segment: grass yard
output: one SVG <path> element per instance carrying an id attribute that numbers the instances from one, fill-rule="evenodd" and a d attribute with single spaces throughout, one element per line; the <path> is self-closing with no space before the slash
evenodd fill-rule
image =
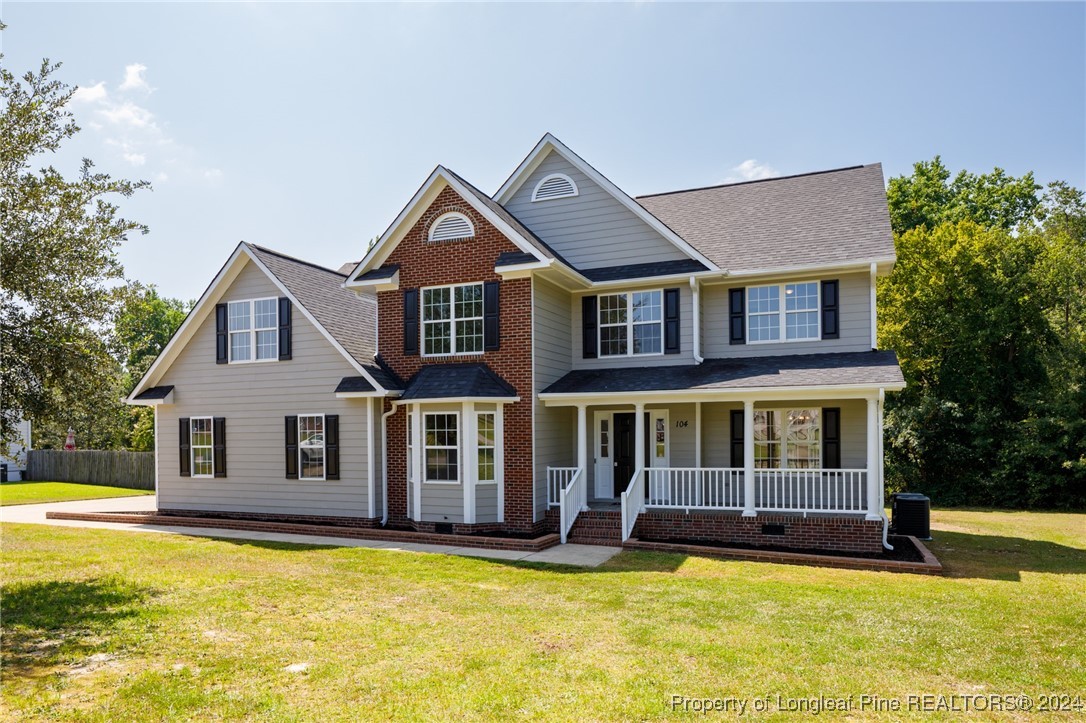
<path id="1" fill-rule="evenodd" d="M 0 485 L 0 506 L 44 503 L 146 495 L 153 494 L 153 491 L 106 486 L 61 482 L 7 482 Z"/>
<path id="2" fill-rule="evenodd" d="M 354 548 L 323 548 L 84 529 L 9 524 L 3 526 L 3 698 L 6 715 L 16 719 L 135 720 L 240 719 L 268 720 L 441 719 L 623 720 L 697 715 L 670 710 L 671 696 L 762 698 L 800 698 L 870 694 L 904 699 L 911 694 L 1086 694 L 1086 515 L 942 510 L 935 513 L 936 541 L 930 545 L 949 571 L 943 578 L 690 558 L 679 555 L 626 552 L 594 570 Z M 1017 719 L 1023 716 L 983 714 L 975 718 Z M 883 713 L 883 720 L 916 716 Z M 945 711 L 934 718 L 960 718 Z"/>

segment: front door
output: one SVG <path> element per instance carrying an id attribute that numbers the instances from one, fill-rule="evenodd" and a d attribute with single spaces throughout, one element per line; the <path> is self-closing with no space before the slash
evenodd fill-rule
<path id="1" fill-rule="evenodd" d="M 635 469 L 635 413 L 614 413 L 613 418 L 614 429 L 613 440 L 614 497 L 618 497 L 627 489 Z"/>

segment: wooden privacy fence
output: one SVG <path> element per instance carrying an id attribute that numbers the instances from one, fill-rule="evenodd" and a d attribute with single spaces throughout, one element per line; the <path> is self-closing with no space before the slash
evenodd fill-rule
<path id="1" fill-rule="evenodd" d="M 154 452 L 143 452 L 100 450 L 29 450 L 27 454 L 27 478 L 36 481 L 61 481 L 139 489 L 154 490 Z"/>

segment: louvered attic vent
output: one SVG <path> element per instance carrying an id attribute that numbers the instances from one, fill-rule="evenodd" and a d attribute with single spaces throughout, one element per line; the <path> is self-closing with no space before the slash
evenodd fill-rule
<path id="1" fill-rule="evenodd" d="M 578 195 L 578 188 L 571 178 L 563 174 L 551 174 L 542 179 L 535 187 L 532 198 L 532 202 L 569 197 L 574 197 Z"/>
<path id="2" fill-rule="evenodd" d="M 441 215 L 430 228 L 429 237 L 430 242 L 438 242 L 471 238 L 475 235 L 474 228 L 471 222 L 465 215 L 455 212 L 451 212 Z"/>

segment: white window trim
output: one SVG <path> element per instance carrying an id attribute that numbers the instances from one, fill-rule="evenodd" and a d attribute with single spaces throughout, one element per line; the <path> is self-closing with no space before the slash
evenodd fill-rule
<path id="1" fill-rule="evenodd" d="M 745 313 L 746 335 L 746 343 L 753 344 L 808 343 L 814 341 L 820 341 L 822 337 L 821 320 L 822 315 L 821 284 L 819 280 L 806 280 L 802 281 L 791 281 L 778 284 L 767 284 L 747 288 L 746 293 Z M 787 313 L 809 313 L 810 310 L 787 312 L 786 307 L 786 287 L 790 285 L 800 285 L 814 283 L 816 290 L 816 306 L 814 310 L 817 322 L 817 330 L 815 336 L 798 339 L 787 339 Z M 770 288 L 775 286 L 779 289 L 779 308 L 778 312 L 779 338 L 766 340 L 752 340 L 750 332 L 750 321 L 751 315 L 749 299 L 751 289 L 758 288 Z M 753 315 L 758 316 L 767 316 L 773 312 L 767 312 Z"/>
<path id="2" fill-rule="evenodd" d="M 192 416 L 189 421 L 189 432 L 190 478 L 214 478 L 215 460 L 214 420 L 212 416 Z M 195 452 L 197 445 L 193 444 L 193 423 L 198 420 L 208 420 L 210 423 L 212 442 L 210 446 L 211 454 L 211 474 L 195 474 L 196 465 Z M 199 445 L 200 448 L 206 448 L 206 445 Z"/>
<path id="3" fill-rule="evenodd" d="M 325 414 L 321 413 L 306 413 L 298 415 L 297 423 L 298 447 L 298 479 L 301 481 L 325 481 L 327 478 L 327 434 Z M 320 447 L 322 451 L 322 475 L 319 477 L 304 477 L 302 472 L 303 468 L 302 455 L 303 446 L 302 441 L 302 419 L 308 417 L 321 417 L 322 443 Z M 308 445 L 304 448 L 311 449 L 315 449 L 316 445 Z"/>
<path id="4" fill-rule="evenodd" d="M 278 297 L 261 297 L 248 299 L 239 299 L 227 302 L 227 338 L 228 364 L 234 364 L 263 363 L 279 361 L 279 340 L 278 336 L 279 316 Z M 240 331 L 229 331 L 230 306 L 239 303 L 249 303 L 249 329 Z M 272 357 L 265 359 L 257 359 L 257 331 L 275 331 L 276 352 Z M 275 326 L 256 328 L 256 304 L 260 301 L 273 301 L 275 305 Z M 250 359 L 244 360 L 233 360 L 232 336 L 236 334 L 247 333 L 249 334 L 250 350 Z"/>
<path id="5" fill-rule="evenodd" d="M 455 486 L 460 485 L 463 478 L 463 464 L 464 456 L 463 451 L 464 443 L 463 439 L 461 413 L 457 411 L 437 411 L 423 413 L 421 434 L 422 442 L 421 467 L 420 474 L 423 484 L 430 485 L 438 485 Z M 428 449 L 454 449 L 456 453 L 457 473 L 457 480 L 430 480 L 428 476 L 427 453 Z M 427 419 L 433 416 L 451 416 L 456 418 L 457 445 L 453 447 L 445 446 L 429 446 L 426 441 Z"/>
<path id="6" fill-rule="evenodd" d="M 665 344 L 664 294 L 662 288 L 658 289 L 641 289 L 600 294 L 597 299 L 597 340 L 598 358 L 645 357 L 663 356 Z M 611 328 L 622 326 L 624 324 L 603 324 L 601 315 L 603 314 L 601 301 L 603 297 L 626 295 L 626 320 L 625 325 L 627 329 L 626 354 L 604 354 L 602 334 L 604 326 Z M 637 293 L 660 293 L 660 322 L 633 322 L 633 295 Z M 660 352 L 649 352 L 633 353 L 633 329 L 635 325 L 641 326 L 650 324 L 658 324 L 660 328 Z"/>
<path id="7" fill-rule="evenodd" d="M 426 287 L 420 288 L 419 308 L 420 332 L 420 352 L 422 357 L 435 358 L 461 356 L 482 356 L 485 351 L 485 302 L 482 298 L 485 294 L 484 281 Z M 479 320 L 484 326 L 483 348 L 478 351 L 470 351 L 461 352 L 457 351 L 456 321 L 474 321 Z M 468 287 L 475 286 L 480 287 L 481 293 L 480 299 L 483 304 L 483 314 L 478 317 L 459 318 L 455 316 L 456 311 L 455 290 L 460 287 Z M 425 292 L 449 288 L 450 317 L 446 319 L 430 321 L 425 321 Z M 426 331 L 427 325 L 450 323 L 450 353 L 426 353 Z"/>
<path id="8" fill-rule="evenodd" d="M 579 188 L 574 180 L 566 174 L 560 173 L 550 173 L 538 182 L 533 190 L 531 200 L 533 203 L 577 197 L 579 194 Z M 573 193 L 563 195 L 544 198 L 539 198 L 539 192 L 541 187 L 546 183 L 555 178 L 559 178 L 568 182 L 573 189 Z"/>
<path id="9" fill-rule="evenodd" d="M 474 224 L 466 214 L 456 211 L 449 211 L 438 216 L 431 224 L 427 234 L 427 240 L 432 243 L 435 242 L 434 233 L 440 224 L 447 218 L 454 216 L 461 218 L 467 223 L 470 229 L 470 233 L 464 236 L 460 236 L 453 238 L 436 240 L 439 243 L 452 242 L 474 238 L 476 233 Z"/>
<path id="10" fill-rule="evenodd" d="M 498 456 L 497 452 L 498 444 L 498 422 L 499 418 L 496 410 L 489 411 L 479 411 L 475 412 L 476 419 L 475 434 L 475 452 L 474 456 L 475 468 L 475 478 L 476 484 L 483 485 L 496 485 L 498 481 Z M 483 480 L 478 477 L 478 451 L 481 449 L 492 449 L 494 452 L 494 479 L 488 480 Z M 493 418 L 493 442 L 491 447 L 483 446 L 478 443 L 478 419 L 485 415 L 491 415 Z"/>
<path id="11" fill-rule="evenodd" d="M 824 427 L 824 421 L 822 417 L 822 409 L 818 407 L 791 407 L 785 408 L 775 407 L 773 408 L 757 408 L 754 412 L 773 412 L 777 417 L 777 428 L 781 436 L 775 441 L 779 447 L 779 467 L 774 468 L 770 467 L 766 468 L 758 467 L 755 471 L 782 470 L 805 471 L 824 469 L 824 441 L 822 434 Z M 786 430 L 785 426 L 787 413 L 791 411 L 797 411 L 801 409 L 813 409 L 817 411 L 819 436 L 818 445 L 818 466 L 809 468 L 798 467 L 792 468 L 788 466 Z"/>

